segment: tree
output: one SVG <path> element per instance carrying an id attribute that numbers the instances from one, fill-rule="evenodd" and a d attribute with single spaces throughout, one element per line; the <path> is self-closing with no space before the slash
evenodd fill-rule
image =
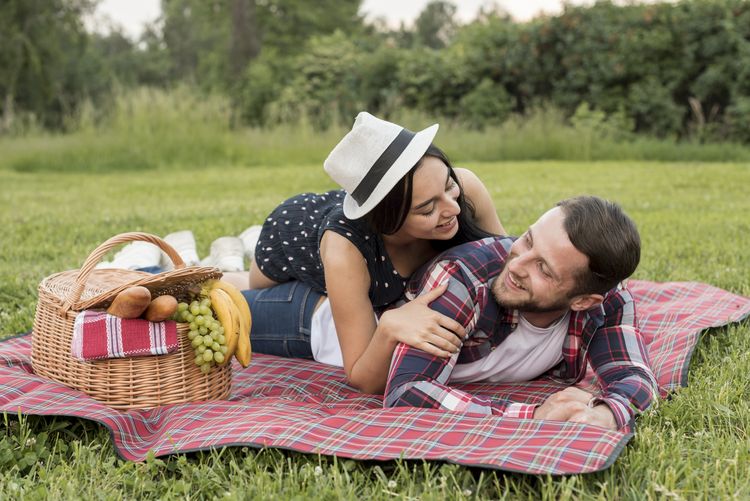
<path id="1" fill-rule="evenodd" d="M 418 43 L 433 49 L 440 49 L 448 45 L 455 33 L 457 28 L 457 24 L 454 18 L 456 11 L 456 6 L 449 1 L 443 0 L 433 0 L 426 6 L 415 21 L 415 38 Z"/>
<path id="2" fill-rule="evenodd" d="M 257 0 L 258 8 L 258 21 L 262 37 L 262 46 L 274 47 L 280 56 L 295 55 L 304 51 L 309 40 L 314 36 L 331 34 L 337 30 L 347 34 L 354 33 L 362 29 L 363 22 L 358 13 L 361 0 L 319 0 L 312 2 L 305 0 Z"/>
<path id="3" fill-rule="evenodd" d="M 225 89 L 228 76 L 231 20 L 230 7 L 226 0 L 162 0 L 163 37 L 171 62 L 171 75 L 173 80 L 193 82 L 207 89 Z"/>
<path id="4" fill-rule="evenodd" d="M 233 82 L 238 82 L 241 78 L 244 71 L 250 61 L 258 56 L 260 49 L 260 40 L 256 15 L 256 4 L 255 0 L 232 0 L 232 34 L 230 58 L 232 78 Z"/>
<path id="5" fill-rule="evenodd" d="M 86 94 L 86 82 L 78 78 L 84 67 L 81 56 L 86 52 L 87 37 L 81 21 L 83 14 L 91 11 L 95 2 L 91 0 L 4 0 L 0 5 L 0 88 L 2 112 L 0 132 L 9 130 L 13 125 L 18 111 L 32 113 L 41 119 L 47 125 L 60 125 L 63 119 Z"/>

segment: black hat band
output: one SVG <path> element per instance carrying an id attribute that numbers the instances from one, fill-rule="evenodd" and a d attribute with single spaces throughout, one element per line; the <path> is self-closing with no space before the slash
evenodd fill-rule
<path id="1" fill-rule="evenodd" d="M 396 137 L 373 164 L 365 176 L 351 194 L 352 197 L 360 206 L 364 204 L 380 181 L 403 152 L 416 134 L 404 128 L 403 128 Z"/>

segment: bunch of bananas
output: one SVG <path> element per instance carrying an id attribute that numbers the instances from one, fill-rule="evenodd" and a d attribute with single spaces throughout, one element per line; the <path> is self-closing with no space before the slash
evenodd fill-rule
<path id="1" fill-rule="evenodd" d="M 243 367 L 247 367 L 251 360 L 251 350 L 250 333 L 252 322 L 250 309 L 246 299 L 234 285 L 220 280 L 210 280 L 204 284 L 208 291 L 208 296 L 218 319 L 227 335 L 227 359 L 234 355 Z"/>
<path id="2" fill-rule="evenodd" d="M 178 304 L 174 319 L 179 322 L 189 323 L 188 337 L 195 351 L 195 364 L 199 366 L 202 372 L 208 373 L 215 364 L 221 366 L 229 363 L 233 355 L 243 367 L 247 367 L 251 359 L 250 331 L 251 327 L 251 314 L 246 299 L 235 286 L 220 280 L 210 280 L 203 283 L 199 291 L 192 298 L 191 302 L 182 302 Z"/>

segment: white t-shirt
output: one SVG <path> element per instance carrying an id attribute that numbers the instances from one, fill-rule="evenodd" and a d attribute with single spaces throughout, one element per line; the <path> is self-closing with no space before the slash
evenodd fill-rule
<path id="1" fill-rule="evenodd" d="M 311 322 L 311 348 L 314 359 L 319 362 L 339 367 L 343 367 L 343 359 L 333 319 L 329 299 L 325 298 L 314 313 Z"/>
<path id="2" fill-rule="evenodd" d="M 570 313 L 569 312 L 547 328 L 538 328 L 529 323 L 521 313 L 517 328 L 498 346 L 487 357 L 472 363 L 455 365 L 449 382 L 516 382 L 532 380 L 556 365 L 562 360 L 562 348 L 568 328 Z M 319 362 L 343 368 L 343 361 L 340 347 L 334 324 L 329 300 L 326 298 L 314 313 L 311 322 L 311 348 L 314 359 Z"/>
<path id="3" fill-rule="evenodd" d="M 486 357 L 468 364 L 457 364 L 451 374 L 449 381 L 454 383 L 487 382 L 493 383 L 531 381 L 559 363 L 562 359 L 562 348 L 568 329 L 570 310 L 565 315 L 547 328 L 540 328 L 533 325 L 524 318 L 523 314 L 519 315 L 519 323 L 514 331 Z"/>

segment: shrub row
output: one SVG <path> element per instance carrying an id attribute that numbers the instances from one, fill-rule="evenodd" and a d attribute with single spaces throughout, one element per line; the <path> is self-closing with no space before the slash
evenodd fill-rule
<path id="1" fill-rule="evenodd" d="M 726 140 L 750 143 L 750 2 L 737 0 L 695 0 L 676 3 L 616 5 L 605 0 L 588 7 L 567 6 L 562 14 L 519 24 L 500 14 L 487 15 L 461 28 L 446 47 L 438 50 L 422 46 L 401 47 L 392 32 L 356 37 L 339 32 L 313 38 L 304 54 L 282 60 L 269 50 L 249 65 L 236 103 L 244 121 L 257 126 L 306 118 L 316 127 L 325 128 L 337 122 L 348 124 L 358 109 L 365 109 L 387 116 L 407 108 L 434 116 L 449 117 L 467 126 L 479 128 L 504 122 L 512 114 L 521 114 L 542 106 L 563 110 L 568 118 L 584 107 L 614 118 L 621 133 L 637 132 L 664 138 L 688 137 L 699 140 Z"/>

